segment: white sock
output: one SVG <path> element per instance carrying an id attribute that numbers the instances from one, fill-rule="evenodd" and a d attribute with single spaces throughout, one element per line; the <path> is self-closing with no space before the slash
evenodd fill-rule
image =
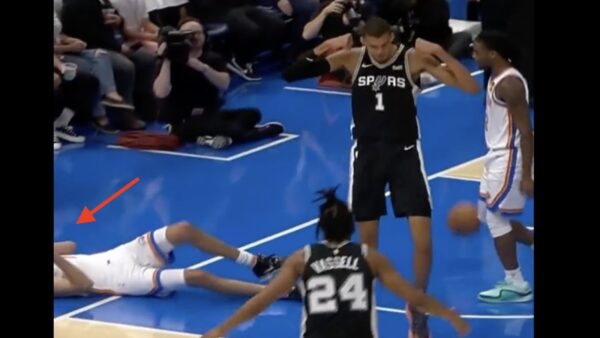
<path id="1" fill-rule="evenodd" d="M 506 278 L 508 281 L 509 279 L 520 283 L 524 283 L 525 281 L 522 275 L 520 268 L 518 268 L 514 270 L 505 270 Z"/>
<path id="2" fill-rule="evenodd" d="M 236 260 L 236 263 L 252 267 L 256 264 L 256 256 L 248 252 L 241 250 L 239 250 L 239 254 Z"/>
<path id="3" fill-rule="evenodd" d="M 55 119 L 54 124 L 54 128 L 62 127 L 67 126 L 75 114 L 72 110 L 68 108 L 64 108 L 59 117 Z"/>

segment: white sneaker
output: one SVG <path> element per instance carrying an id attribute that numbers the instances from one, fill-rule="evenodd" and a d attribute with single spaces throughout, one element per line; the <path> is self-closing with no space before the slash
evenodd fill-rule
<path id="1" fill-rule="evenodd" d="M 494 288 L 479 293 L 478 299 L 484 302 L 491 303 L 517 303 L 530 302 L 533 298 L 533 294 L 527 282 L 520 282 L 510 279 L 505 279 L 505 280 L 498 282 Z"/>
<path id="2" fill-rule="evenodd" d="M 211 136 L 199 136 L 197 139 L 196 143 L 199 145 L 206 145 L 211 147 L 214 149 L 220 149 L 225 148 L 231 145 L 233 142 L 232 138 L 226 136 L 218 135 L 213 137 Z"/>
<path id="3" fill-rule="evenodd" d="M 62 144 L 58 138 L 57 137 L 55 133 L 54 136 L 54 150 L 58 150 L 61 149 L 62 145 Z"/>

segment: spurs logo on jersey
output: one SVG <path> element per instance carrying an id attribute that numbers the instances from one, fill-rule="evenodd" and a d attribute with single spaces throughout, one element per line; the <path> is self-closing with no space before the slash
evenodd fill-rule
<path id="1" fill-rule="evenodd" d="M 506 149 L 518 147 L 520 139 L 520 135 L 518 130 L 513 122 L 512 117 L 505 103 L 500 100 L 496 97 L 496 86 L 500 83 L 507 77 L 513 76 L 519 78 L 524 83 L 526 99 L 529 95 L 526 79 L 514 68 L 510 68 L 505 71 L 488 82 L 488 87 L 486 99 L 485 134 L 486 142 L 488 149 Z"/>
<path id="2" fill-rule="evenodd" d="M 416 114 L 415 96 L 420 89 L 413 80 L 408 59 L 412 49 L 399 44 L 394 54 L 385 64 L 380 64 L 371 58 L 365 46 L 361 49 L 359 60 L 353 75 L 352 98 L 352 110 L 354 127 L 352 129 L 353 138 L 359 142 L 377 142 L 383 140 L 406 145 L 414 144 L 419 137 L 418 124 Z"/>
<path id="3" fill-rule="evenodd" d="M 380 75 L 376 76 L 368 75 L 370 76 L 360 76 L 358 79 L 358 86 L 360 87 L 372 85 L 372 90 L 375 92 L 379 92 L 382 86 L 405 88 L 406 86 L 406 78 L 403 77 L 387 76 Z"/>

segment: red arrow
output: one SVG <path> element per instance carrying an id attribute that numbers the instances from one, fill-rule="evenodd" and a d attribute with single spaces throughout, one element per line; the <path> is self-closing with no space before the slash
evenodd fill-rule
<path id="1" fill-rule="evenodd" d="M 80 215 L 77 221 L 77 224 L 91 223 L 96 221 L 94 214 L 99 211 L 116 198 L 129 189 L 134 185 L 138 183 L 140 179 L 137 177 L 111 196 L 96 207 L 91 211 L 85 206 Z"/>

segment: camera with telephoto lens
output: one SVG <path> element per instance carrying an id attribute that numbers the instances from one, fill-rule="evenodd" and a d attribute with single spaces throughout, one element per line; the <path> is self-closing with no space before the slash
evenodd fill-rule
<path id="1" fill-rule="evenodd" d="M 163 56 L 168 59 L 173 63 L 177 63 L 184 64 L 188 61 L 191 43 L 195 32 L 178 30 L 167 25 L 160 30 L 160 39 L 166 43 L 166 48 Z"/>
<path id="2" fill-rule="evenodd" d="M 371 15 L 371 8 L 366 0 L 348 0 L 344 5 L 345 7 L 344 11 L 350 23 L 350 26 L 354 27 L 358 26 L 361 20 L 366 21 Z"/>

